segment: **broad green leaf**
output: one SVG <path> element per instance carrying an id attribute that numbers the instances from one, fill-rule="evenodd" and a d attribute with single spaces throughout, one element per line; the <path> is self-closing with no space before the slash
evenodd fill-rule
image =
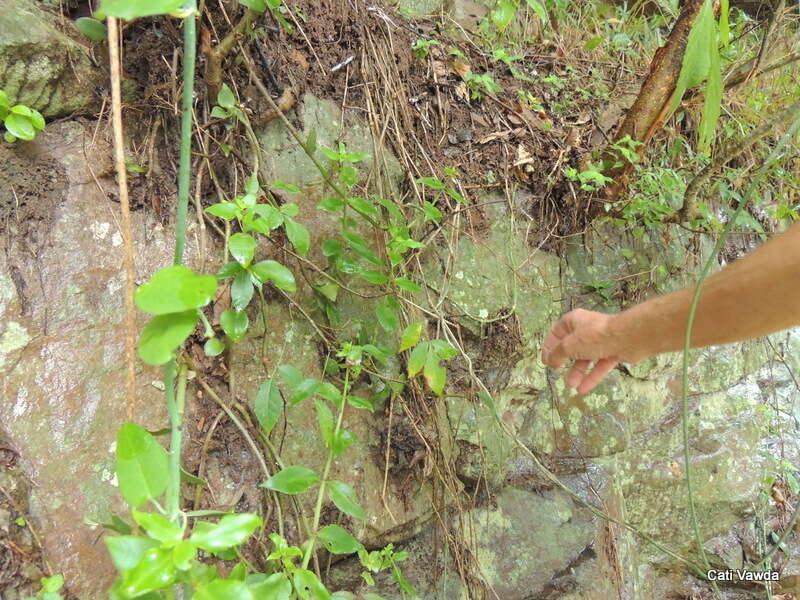
<path id="1" fill-rule="evenodd" d="M 356 436 L 351 432 L 341 428 L 338 432 L 333 434 L 330 446 L 334 458 L 339 456 L 351 445 L 356 441 Z"/>
<path id="2" fill-rule="evenodd" d="M 435 353 L 429 351 L 427 355 L 424 367 L 424 377 L 431 390 L 438 395 L 441 395 L 446 381 L 446 369 L 439 364 L 439 359 Z"/>
<path id="3" fill-rule="evenodd" d="M 213 276 L 196 274 L 186 267 L 181 265 L 173 265 L 159 270 L 151 277 L 149 281 L 138 288 L 135 293 L 135 301 L 138 308 L 144 312 L 159 315 L 182 312 L 202 307 L 208 304 L 214 296 L 217 286 L 216 280 Z"/>
<path id="4" fill-rule="evenodd" d="M 57 574 L 50 577 L 43 577 L 40 581 L 42 588 L 42 592 L 49 593 L 56 593 L 63 587 L 64 583 L 64 579 L 62 575 Z"/>
<path id="5" fill-rule="evenodd" d="M 246 541 L 261 524 L 261 519 L 258 515 L 246 513 L 227 515 L 220 519 L 219 523 L 200 522 L 196 523 L 190 540 L 200 548 L 214 552 L 242 544 Z"/>
<path id="6" fill-rule="evenodd" d="M 178 569 L 184 571 L 191 568 L 191 561 L 195 558 L 197 551 L 196 545 L 188 539 L 183 539 L 174 547 L 172 555 L 173 562 Z"/>
<path id="7" fill-rule="evenodd" d="M 249 324 L 249 319 L 245 310 L 239 311 L 231 309 L 226 309 L 220 317 L 220 324 L 223 330 L 230 340 L 235 343 L 241 340 L 247 331 Z"/>
<path id="8" fill-rule="evenodd" d="M 347 531 L 339 525 L 332 524 L 321 528 L 318 532 L 318 536 L 328 551 L 334 554 L 351 554 L 357 552 L 363 545 Z"/>
<path id="9" fill-rule="evenodd" d="M 303 569 L 297 569 L 292 575 L 294 587 L 298 597 L 302 600 L 308 600 L 312 597 L 316 600 L 331 600 L 331 594 L 313 572 Z"/>
<path id="10" fill-rule="evenodd" d="M 300 370 L 292 365 L 280 365 L 278 370 L 284 380 L 290 388 L 294 389 L 300 385 L 305 378 Z"/>
<path id="11" fill-rule="evenodd" d="M 411 323 L 406 327 L 401 337 L 401 340 L 398 352 L 404 351 L 416 345 L 420 338 L 424 326 L 424 322 Z"/>
<path id="12" fill-rule="evenodd" d="M 214 106 L 211 112 L 211 116 L 215 118 L 226 119 L 231 116 L 229 112 L 224 108 L 220 106 Z M 227 156 L 224 151 L 223 149 L 223 153 Z"/>
<path id="13" fill-rule="evenodd" d="M 338 509 L 358 520 L 366 520 L 366 514 L 364 510 L 358 503 L 356 494 L 352 487 L 345 483 L 340 481 L 333 480 L 328 483 L 327 487 L 328 495 Z"/>
<path id="14" fill-rule="evenodd" d="M 716 44 L 716 35 L 715 26 L 711 4 L 711 0 L 706 0 L 693 24 L 689 34 L 682 64 L 681 70 L 671 102 L 672 110 L 676 108 L 688 88 L 698 85 L 708 76 L 711 60 L 709 49 L 709 42 L 713 39 Z"/>
<path id="15" fill-rule="evenodd" d="M 229 250 L 234 259 L 246 268 L 251 262 L 255 253 L 256 242 L 252 236 L 242 233 L 236 233 L 229 237 Z"/>
<path id="16" fill-rule="evenodd" d="M 0 90 L 0 108 L 4 108 L 8 109 L 9 105 L 9 100 L 7 94 L 2 90 Z"/>
<path id="17" fill-rule="evenodd" d="M 238 262 L 234 261 L 229 261 L 222 266 L 216 276 L 218 278 L 223 278 L 232 277 L 243 271 L 242 267 Z"/>
<path id="18" fill-rule="evenodd" d="M 424 177 L 416 179 L 416 183 L 422 184 L 433 189 L 439 190 L 443 190 L 446 186 L 442 181 L 437 178 L 433 177 Z"/>
<path id="19" fill-rule="evenodd" d="M 197 321 L 197 314 L 196 309 L 184 312 L 160 315 L 153 317 L 145 326 L 140 336 L 138 347 L 138 354 L 145 363 L 152 365 L 161 365 L 172 359 L 175 351 L 182 344 L 195 328 Z"/>
<path id="20" fill-rule="evenodd" d="M 254 407 L 254 411 L 258 420 L 266 435 L 269 435 L 277 423 L 283 411 L 283 402 L 276 382 L 270 378 L 265 381 L 259 388 L 256 398 Z"/>
<path id="21" fill-rule="evenodd" d="M 81 17 L 75 20 L 75 25 L 79 32 L 91 40 L 97 42 L 104 40 L 107 36 L 107 29 L 104 23 L 96 19 L 88 17 Z"/>
<path id="22" fill-rule="evenodd" d="M 438 224 L 441 220 L 442 216 L 442 213 L 435 205 L 428 201 L 423 201 L 422 206 L 423 211 L 426 221 L 432 221 Z"/>
<path id="23" fill-rule="evenodd" d="M 17 104 L 10 109 L 10 112 L 16 114 L 27 117 L 31 117 L 34 111 L 29 107 L 25 105 Z"/>
<path id="24" fill-rule="evenodd" d="M 159 497 L 166 490 L 168 479 L 168 464 L 166 451 L 148 431 L 133 423 L 124 423 L 117 433 L 116 460 L 116 472 L 121 493 L 128 504 L 134 508 L 138 508 L 148 501 Z"/>
<path id="25" fill-rule="evenodd" d="M 253 273 L 261 283 L 273 282 L 275 286 L 289 292 L 296 292 L 296 286 L 295 278 L 290 270 L 276 261 L 268 259 L 255 264 L 252 268 Z"/>
<path id="26" fill-rule="evenodd" d="M 399 326 L 399 318 L 398 314 L 400 307 L 399 303 L 394 296 L 386 296 L 378 305 L 375 310 L 376 315 L 379 323 L 384 330 L 388 332 L 394 332 Z"/>
<path id="27" fill-rule="evenodd" d="M 341 391 L 335 386 L 329 382 L 322 382 L 317 388 L 315 392 L 319 396 L 328 400 L 333 403 L 336 407 L 340 409 L 342 405 Z"/>
<path id="28" fill-rule="evenodd" d="M 282 215 L 289 217 L 293 217 L 298 215 L 300 211 L 298 205 L 292 202 L 291 203 L 287 203 L 280 206 L 279 211 Z"/>
<path id="29" fill-rule="evenodd" d="M 248 195 L 258 196 L 260 189 L 258 178 L 256 173 L 253 173 L 249 176 L 248 176 L 245 182 L 245 190 Z"/>
<path id="30" fill-rule="evenodd" d="M 267 7 L 266 0 L 239 0 L 240 4 L 247 7 L 256 12 L 260 13 L 265 11 Z"/>
<path id="31" fill-rule="evenodd" d="M 344 207 L 345 203 L 341 198 L 337 197 L 327 197 L 322 200 L 318 206 L 321 209 L 330 212 L 338 212 Z"/>
<path id="32" fill-rule="evenodd" d="M 452 345 L 445 341 L 436 339 L 430 342 L 431 346 L 438 357 L 444 360 L 448 360 L 453 358 L 458 355 L 458 351 Z"/>
<path id="33" fill-rule="evenodd" d="M 147 533 L 152 538 L 162 542 L 162 547 L 171 547 L 178 543 L 183 537 L 183 530 L 160 514 L 145 512 L 141 512 L 134 509 L 132 512 L 133 520 L 140 525 Z"/>
<path id="34" fill-rule="evenodd" d="M 104 538 L 107 547 L 112 561 L 116 568 L 121 572 L 127 571 L 135 567 L 147 551 L 159 545 L 156 541 L 145 537 L 129 535 L 124 535 L 120 536 L 108 536 Z"/>
<path id="35" fill-rule="evenodd" d="M 269 187 L 274 188 L 280 189 L 293 194 L 298 194 L 303 191 L 297 186 L 280 180 L 278 180 L 271 183 Z M 288 216 L 295 216 L 300 211 L 293 211 L 293 214 L 288 214 Z"/>
<path id="36" fill-rule="evenodd" d="M 290 600 L 292 589 L 291 584 L 284 573 L 276 573 L 266 576 L 263 574 L 252 575 L 248 576 L 247 581 L 249 587 L 255 598 L 266 600 Z"/>
<path id="37" fill-rule="evenodd" d="M 209 207 L 204 211 L 210 214 L 221 218 L 225 220 L 231 220 L 237 217 L 239 209 L 235 203 L 231 202 L 220 202 Z"/>
<path id="38" fill-rule="evenodd" d="M 167 587 L 175 581 L 176 570 L 172 558 L 172 553 L 169 549 L 154 548 L 145 552 L 143 556 L 136 566 L 124 574 L 120 591 L 125 598 L 134 598 L 153 591 Z"/>
<path id="39" fill-rule="evenodd" d="M 243 581 L 235 579 L 215 579 L 210 582 L 197 587 L 192 597 L 196 600 L 253 600 L 254 597 L 250 589 Z M 243 4 L 244 0 L 240 0 Z"/>
<path id="40" fill-rule="evenodd" d="M 400 288 L 404 290 L 412 293 L 421 291 L 422 287 L 414 282 L 402 277 L 397 277 L 394 281 L 396 285 Z"/>
<path id="41" fill-rule="evenodd" d="M 137 0 L 133 2 L 130 0 L 102 0 L 100 8 L 103 14 L 123 19 L 130 20 L 140 17 L 174 13 L 184 4 L 185 0 Z"/>
<path id="42" fill-rule="evenodd" d="M 374 407 L 370 399 L 361 397 L 361 396 L 354 394 L 348 394 L 347 399 L 348 403 L 355 408 L 359 409 L 368 410 L 371 412 L 374 412 Z"/>
<path id="43" fill-rule="evenodd" d="M 254 286 L 250 274 L 245 271 L 241 271 L 235 276 L 231 285 L 231 301 L 235 309 L 242 312 L 249 304 L 254 294 Z"/>
<path id="44" fill-rule="evenodd" d="M 604 38 L 600 37 L 594 37 L 587 42 L 584 46 L 584 49 L 588 51 L 592 50 L 596 48 L 604 42 Z"/>
<path id="45" fill-rule="evenodd" d="M 728 48 L 730 43 L 729 4 L 729 0 L 721 0 L 720 7 L 719 27 L 721 40 L 724 48 Z"/>
<path id="46" fill-rule="evenodd" d="M 36 131 L 30 119 L 26 116 L 14 113 L 10 113 L 5 119 L 5 126 L 9 133 L 22 140 L 33 140 L 36 134 Z"/>
<path id="47" fill-rule="evenodd" d="M 287 494 L 298 494 L 307 490 L 320 481 L 319 476 L 312 470 L 302 466 L 290 466 L 283 469 L 278 473 L 274 475 L 261 485 L 262 487 Z"/>
<path id="48" fill-rule="evenodd" d="M 347 200 L 349 205 L 358 212 L 369 217 L 375 217 L 379 216 L 378 210 L 372 202 L 366 199 L 359 197 L 352 197 Z"/>
<path id="49" fill-rule="evenodd" d="M 712 37 L 708 42 L 710 58 L 710 63 L 703 110 L 699 130 L 699 141 L 698 146 L 700 151 L 710 155 L 710 148 L 721 112 L 721 107 L 723 92 L 723 86 L 719 52 L 716 39 Z"/>
<path id="50" fill-rule="evenodd" d="M 338 240 L 333 239 L 329 239 L 324 241 L 321 245 L 321 249 L 323 253 L 326 257 L 333 257 L 337 256 L 341 254 L 342 248 L 342 243 Z"/>
<path id="51" fill-rule="evenodd" d="M 334 439 L 334 417 L 329 407 L 323 400 L 317 399 L 315 402 L 317 418 L 319 429 L 326 446 L 330 449 L 333 445 Z"/>
<path id="52" fill-rule="evenodd" d="M 320 386 L 320 382 L 313 378 L 305 378 L 298 386 L 294 388 L 290 400 L 293 405 L 301 402 L 316 393 Z"/>
<path id="53" fill-rule="evenodd" d="M 430 346 L 428 342 L 417 345 L 412 351 L 408 360 L 408 377 L 415 377 L 422 369 L 426 362 L 427 357 L 429 353 Z"/>
<path id="54" fill-rule="evenodd" d="M 317 149 L 317 137 L 316 130 L 312 128 L 309 133 L 305 146 L 305 149 L 308 154 L 314 154 Z"/>
<path id="55" fill-rule="evenodd" d="M 223 341 L 216 337 L 207 339 L 204 345 L 204 353 L 208 356 L 212 357 L 217 356 L 222 353 L 225 349 L 225 345 Z"/>
<path id="56" fill-rule="evenodd" d="M 352 187 L 358 182 L 359 178 L 359 174 L 358 170 L 354 167 L 350 165 L 343 165 L 339 171 L 339 177 L 340 181 L 348 187 Z"/>
<path id="57" fill-rule="evenodd" d="M 299 254 L 303 255 L 307 255 L 310 245 L 310 236 L 308 231 L 304 226 L 290 218 L 287 217 L 284 222 L 284 226 L 286 231 L 287 236 L 294 247 Z"/>
<path id="58" fill-rule="evenodd" d="M 229 109 L 236 105 L 236 99 L 231 89 L 227 84 L 223 83 L 223 84 L 218 94 L 217 100 L 217 104 L 224 108 Z"/>
<path id="59" fill-rule="evenodd" d="M 385 274 L 379 271 L 375 270 L 365 270 L 359 274 L 362 278 L 371 283 L 375 285 L 382 285 L 388 283 L 389 279 Z"/>
<path id="60" fill-rule="evenodd" d="M 546 23 L 548 20 L 548 14 L 546 9 L 543 3 L 539 0 L 526 0 L 528 5 L 540 19 L 542 23 Z"/>

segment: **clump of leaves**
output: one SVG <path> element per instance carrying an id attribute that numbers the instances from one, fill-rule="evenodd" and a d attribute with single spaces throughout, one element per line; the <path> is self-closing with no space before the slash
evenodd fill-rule
<path id="1" fill-rule="evenodd" d="M 45 121 L 41 114 L 36 110 L 22 104 L 18 104 L 11 106 L 7 94 L 2 90 L 0 90 L 0 121 L 2 121 L 6 130 L 4 134 L 4 138 L 7 142 L 12 143 L 19 139 L 28 141 L 34 139 L 39 131 L 43 130 L 45 126 Z"/>
<path id="2" fill-rule="evenodd" d="M 423 60 L 427 58 L 429 54 L 430 50 L 433 46 L 438 46 L 439 42 L 435 40 L 426 40 L 421 38 L 416 40 L 412 45 L 412 50 L 415 56 Z"/>
<path id="3" fill-rule="evenodd" d="M 44 577 L 40 580 L 41 590 L 36 595 L 25 598 L 25 600 L 63 600 L 62 596 L 59 592 L 64 584 L 64 578 L 58 574 L 50 577 Z"/>
<path id="4" fill-rule="evenodd" d="M 484 93 L 500 93 L 503 89 L 490 74 L 477 74 L 470 71 L 464 75 L 463 79 L 466 83 L 472 100 L 480 100 Z"/>
<path id="5" fill-rule="evenodd" d="M 612 181 L 612 178 L 605 176 L 597 167 L 591 167 L 583 171 L 579 171 L 573 167 L 569 166 L 564 168 L 564 174 L 568 180 L 576 182 L 580 184 L 580 189 L 587 191 L 595 191 L 603 187 L 608 183 Z"/>

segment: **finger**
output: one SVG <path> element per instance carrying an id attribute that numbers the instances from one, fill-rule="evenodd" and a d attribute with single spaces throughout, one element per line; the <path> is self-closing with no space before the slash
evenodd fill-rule
<path id="1" fill-rule="evenodd" d="M 579 394 L 586 394 L 593 390 L 600 382 L 619 362 L 616 358 L 605 358 L 596 362 L 592 370 L 580 383 L 576 388 Z"/>
<path id="2" fill-rule="evenodd" d="M 546 365 L 556 368 L 561 368 L 570 358 L 563 346 L 563 340 L 570 334 L 570 329 L 564 317 L 554 324 L 544 342 L 542 353 L 542 360 Z"/>
<path id="3" fill-rule="evenodd" d="M 587 360 L 576 360 L 566 376 L 566 382 L 569 387 L 577 389 L 587 375 L 591 361 Z"/>

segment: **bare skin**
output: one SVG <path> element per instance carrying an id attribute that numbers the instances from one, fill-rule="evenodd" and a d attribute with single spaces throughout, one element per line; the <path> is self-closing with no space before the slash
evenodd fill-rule
<path id="1" fill-rule="evenodd" d="M 763 336 L 800 324 L 800 222 L 748 255 L 709 277 L 703 285 L 691 337 L 691 348 L 723 344 Z M 565 382 L 580 393 L 588 393 L 620 362 L 634 363 L 654 355 L 682 349 L 694 287 L 689 287 L 674 293 L 654 298 L 617 314 L 606 314 L 578 309 L 565 314 L 553 326 L 544 343 L 542 359 L 549 367 L 560 368 L 573 361 Z"/>

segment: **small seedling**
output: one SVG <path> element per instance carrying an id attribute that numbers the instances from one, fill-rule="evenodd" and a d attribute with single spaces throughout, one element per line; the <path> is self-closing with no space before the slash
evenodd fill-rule
<path id="1" fill-rule="evenodd" d="M 11 106 L 7 94 L 2 90 L 0 90 L 0 121 L 2 121 L 6 130 L 4 134 L 4 138 L 7 142 L 12 143 L 19 139 L 29 141 L 34 139 L 39 131 L 43 130 L 45 126 L 45 120 L 39 112 L 24 105 L 18 104 Z"/>

